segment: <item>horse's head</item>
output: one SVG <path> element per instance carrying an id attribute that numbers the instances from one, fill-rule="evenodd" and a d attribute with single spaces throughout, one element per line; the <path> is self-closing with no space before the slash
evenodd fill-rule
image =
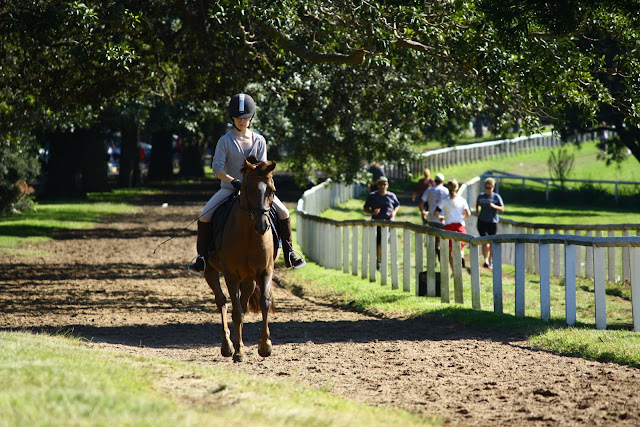
<path id="1" fill-rule="evenodd" d="M 245 159 L 245 165 L 241 170 L 243 174 L 243 180 L 241 190 L 241 206 L 248 212 L 254 223 L 254 228 L 258 234 L 264 234 L 269 228 L 269 222 L 267 216 L 271 206 L 276 189 L 273 181 L 272 172 L 276 166 L 276 162 L 272 161 L 260 162 L 254 156 L 250 156 Z"/>

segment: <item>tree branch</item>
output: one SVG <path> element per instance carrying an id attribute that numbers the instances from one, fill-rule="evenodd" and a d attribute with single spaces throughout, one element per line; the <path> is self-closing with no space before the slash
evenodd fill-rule
<path id="1" fill-rule="evenodd" d="M 319 64 L 328 63 L 332 64 L 361 65 L 364 61 L 366 53 L 364 49 L 357 49 L 352 54 L 348 55 L 338 53 L 330 54 L 324 54 L 315 52 L 300 45 L 283 34 L 278 30 L 270 25 L 262 21 L 258 21 L 259 28 L 275 41 L 279 47 L 288 51 L 299 57 L 315 64 Z"/>

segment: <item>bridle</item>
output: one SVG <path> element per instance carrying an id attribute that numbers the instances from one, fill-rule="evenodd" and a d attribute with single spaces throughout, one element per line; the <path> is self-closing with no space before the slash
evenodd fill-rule
<path id="1" fill-rule="evenodd" d="M 270 201 L 269 205 L 269 209 L 264 208 L 264 206 L 254 208 L 250 207 L 249 196 L 247 191 L 241 191 L 241 195 L 244 194 L 246 204 L 247 208 L 242 207 L 242 204 L 239 204 L 239 208 L 243 211 L 247 212 L 251 219 L 255 222 L 255 214 L 266 215 L 270 211 L 271 203 Z M 248 176 L 244 179 L 258 179 L 263 178 L 260 176 Z M 267 230 L 269 229 L 269 225 L 267 221 Z M 246 188 L 246 183 L 245 186 Z"/>

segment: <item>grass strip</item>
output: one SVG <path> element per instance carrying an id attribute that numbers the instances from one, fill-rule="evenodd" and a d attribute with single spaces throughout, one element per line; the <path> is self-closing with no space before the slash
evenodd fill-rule
<path id="1" fill-rule="evenodd" d="M 62 336 L 37 335 L 24 332 L 0 332 L 0 412 L 2 416 L 0 424 L 9 426 L 78 425 L 109 426 L 113 425 L 186 426 L 242 424 L 327 426 L 332 425 L 388 425 L 399 422 L 403 425 L 439 425 L 437 418 L 431 422 L 399 410 L 389 410 L 369 406 L 333 396 L 321 390 L 299 386 L 290 382 L 258 380 L 245 374 L 222 367 L 209 367 L 166 360 L 130 356 L 93 349 L 93 343 Z"/>

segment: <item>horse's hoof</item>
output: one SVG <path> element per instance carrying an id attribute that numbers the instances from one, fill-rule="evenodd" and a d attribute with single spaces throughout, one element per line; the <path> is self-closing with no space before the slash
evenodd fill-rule
<path id="1" fill-rule="evenodd" d="M 236 353 L 236 354 L 233 355 L 233 361 L 236 362 L 244 362 L 244 355 L 241 355 Z"/>
<path id="2" fill-rule="evenodd" d="M 271 355 L 272 351 L 272 347 L 271 340 L 267 342 L 259 345 L 258 348 L 258 352 L 261 357 L 268 357 Z"/>
<path id="3" fill-rule="evenodd" d="M 230 357 L 234 354 L 233 353 L 231 349 L 230 346 L 224 346 L 224 344 L 221 348 L 221 355 L 224 357 Z"/>

